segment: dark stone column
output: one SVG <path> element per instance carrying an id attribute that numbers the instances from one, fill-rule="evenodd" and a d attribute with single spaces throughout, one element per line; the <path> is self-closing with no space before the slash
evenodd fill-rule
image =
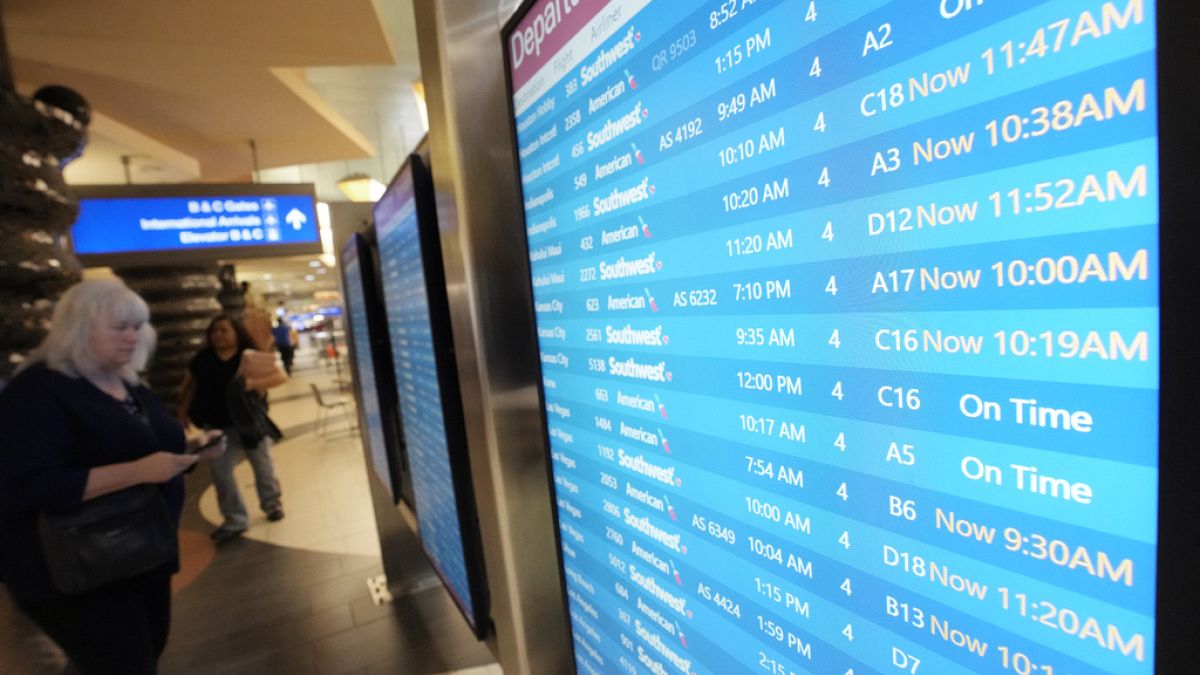
<path id="1" fill-rule="evenodd" d="M 122 268 L 114 271 L 128 286 L 144 298 L 150 306 L 151 322 L 158 334 L 158 346 L 148 365 L 146 379 L 157 395 L 170 407 L 176 402 L 180 384 L 190 359 L 205 345 L 205 331 L 211 319 L 222 312 L 222 306 L 217 297 L 222 287 L 217 274 L 217 264 L 192 266 Z"/>
<path id="2" fill-rule="evenodd" d="M 22 96 L 0 85 L 0 385 L 8 379 L 25 354 L 45 337 L 54 303 L 65 289 L 81 278 L 80 262 L 67 250 L 66 236 L 78 213 L 78 201 L 64 181 L 61 168 L 82 150 L 90 117 L 88 103 L 73 90 L 55 86 L 42 87 L 31 99 Z M 0 41 L 0 69 L 6 69 L 7 56 Z"/>
<path id="3" fill-rule="evenodd" d="M 237 282 L 235 266 L 231 264 L 220 265 L 218 276 L 220 283 L 220 291 L 217 297 L 225 313 L 241 321 L 245 322 L 246 306 L 246 289 Z"/>

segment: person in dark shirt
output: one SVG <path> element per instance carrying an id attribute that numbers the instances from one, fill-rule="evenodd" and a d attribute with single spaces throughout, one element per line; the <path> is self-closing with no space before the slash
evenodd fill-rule
<path id="1" fill-rule="evenodd" d="M 249 526 L 249 517 L 234 475 L 234 470 L 241 450 L 252 465 L 260 507 L 270 520 L 276 521 L 284 517 L 280 486 L 275 474 L 270 452 L 272 443 L 270 436 L 246 438 L 235 425 L 229 411 L 229 384 L 236 377 L 243 377 L 245 389 L 263 395 L 267 389 L 286 382 L 288 376 L 275 364 L 274 355 L 253 349 L 253 341 L 243 326 L 229 316 L 221 315 L 211 320 L 207 333 L 207 346 L 194 357 L 183 380 L 178 415 L 181 422 L 194 424 L 205 430 L 222 430 L 226 435 L 229 451 L 209 464 L 223 523 L 210 534 L 218 543 L 240 536 Z"/>
<path id="2" fill-rule="evenodd" d="M 177 559 L 156 569 L 77 595 L 65 595 L 55 586 L 41 548 L 37 525 L 39 513 L 67 512 L 92 499 L 140 484 L 157 484 L 177 528 L 184 497 L 181 473 L 201 459 L 212 459 L 225 450 L 222 444 L 198 454 L 186 454 L 217 435 L 211 433 L 186 442 L 183 429 L 147 387 L 138 384 L 137 371 L 143 368 L 156 339 L 143 300 L 117 280 L 84 281 L 68 290 L 56 305 L 49 334 L 22 365 L 13 381 L 0 394 L 0 561 L 0 576 L 18 605 L 49 636 L 56 641 L 78 669 L 87 674 L 152 674 L 166 644 L 170 617 L 170 576 L 179 570 Z"/>
<path id="3" fill-rule="evenodd" d="M 292 341 L 291 329 L 281 316 L 277 321 L 276 325 L 272 330 L 275 345 L 280 354 L 286 373 L 290 376 L 292 371 L 295 353 L 295 346 Z"/>

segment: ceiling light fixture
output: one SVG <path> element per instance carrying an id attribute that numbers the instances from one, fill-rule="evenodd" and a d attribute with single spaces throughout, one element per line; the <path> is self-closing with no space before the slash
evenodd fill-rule
<path id="1" fill-rule="evenodd" d="M 417 105 L 419 116 L 425 133 L 429 131 L 428 111 L 423 81 L 417 80 L 412 83 L 412 88 Z"/>
<path id="2" fill-rule="evenodd" d="M 337 188 L 352 202 L 376 202 L 384 193 L 387 187 L 373 178 L 363 173 L 353 173 L 338 181 Z"/>
<path id="3" fill-rule="evenodd" d="M 332 268 L 336 266 L 336 256 L 334 253 L 334 247 L 332 225 L 332 219 L 329 204 L 325 202 L 317 202 L 317 215 L 322 252 L 320 259 L 326 267 Z"/>

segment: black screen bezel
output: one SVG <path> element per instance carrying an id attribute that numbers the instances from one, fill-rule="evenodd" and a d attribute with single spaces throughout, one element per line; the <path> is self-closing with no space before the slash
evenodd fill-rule
<path id="1" fill-rule="evenodd" d="M 529 300 L 524 313 L 528 325 L 527 334 L 537 337 L 537 317 L 535 309 L 532 264 L 529 254 L 529 244 L 525 208 L 525 195 L 520 162 L 517 120 L 513 98 L 514 94 L 511 53 L 508 46 L 510 37 L 533 6 L 542 0 L 522 0 L 501 30 L 501 46 L 505 86 L 505 105 L 508 117 L 509 139 L 512 162 L 512 175 L 516 183 L 520 209 L 517 223 L 524 252 L 525 272 L 529 290 Z M 574 637 L 575 629 L 571 619 L 569 598 L 567 593 L 566 576 L 561 525 L 558 503 L 557 485 L 554 479 L 554 468 L 546 405 L 543 368 L 539 357 L 536 373 L 536 388 L 538 396 L 538 417 L 541 423 L 546 480 L 549 486 L 550 510 L 552 516 L 560 600 L 569 636 L 568 645 L 574 672 L 578 673 L 579 656 Z M 540 355 L 540 341 L 537 348 Z"/>
<path id="2" fill-rule="evenodd" d="M 1195 568 L 1200 555 L 1194 523 L 1199 512 L 1196 476 L 1197 460 L 1189 453 L 1189 442 L 1197 434 L 1189 422 L 1195 419 L 1198 401 L 1192 379 L 1198 373 L 1195 340 L 1189 313 L 1197 293 L 1194 269 L 1195 238 L 1188 229 L 1200 207 L 1197 197 L 1195 161 L 1196 135 L 1195 64 L 1199 62 L 1196 37 L 1196 12 L 1176 3 L 1156 2 L 1157 31 L 1160 197 L 1160 327 L 1159 492 L 1155 648 L 1156 672 L 1181 674 L 1194 668 L 1195 658 L 1191 651 L 1197 619 Z"/>

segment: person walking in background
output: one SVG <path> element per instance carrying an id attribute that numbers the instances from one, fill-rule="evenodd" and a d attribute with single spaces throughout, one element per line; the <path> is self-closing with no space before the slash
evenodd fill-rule
<path id="1" fill-rule="evenodd" d="M 206 430 L 223 430 L 228 438 L 228 452 L 209 464 L 223 523 L 209 535 L 218 543 L 240 536 L 249 526 L 249 517 L 234 475 L 239 452 L 243 452 L 252 466 L 260 507 L 270 521 L 284 518 L 280 485 L 276 477 L 270 451 L 278 433 L 265 417 L 265 391 L 286 382 L 287 374 L 276 365 L 274 354 L 256 350 L 250 336 L 239 322 L 223 314 L 211 321 L 207 331 L 207 345 L 192 360 L 182 382 L 178 416 L 185 425 L 190 422 Z M 253 425 L 248 426 L 234 416 L 249 405 L 258 409 L 269 428 Z"/>
<path id="2" fill-rule="evenodd" d="M 280 354 L 286 373 L 290 376 L 292 372 L 295 352 L 295 344 L 293 340 L 292 331 L 290 327 L 285 321 L 283 317 L 279 317 L 272 332 L 274 339 L 275 345 Z"/>
<path id="3" fill-rule="evenodd" d="M 58 300 L 48 335 L 22 365 L 13 381 L 0 394 L 0 576 L 18 605 L 64 651 L 78 669 L 87 674 L 152 674 L 166 645 L 170 622 L 170 576 L 178 571 L 178 555 L 157 568 L 75 594 L 62 590 L 49 568 L 39 529 L 40 514 L 72 513 L 94 499 L 146 484 L 157 486 L 172 533 L 176 532 L 184 499 L 182 473 L 201 459 L 216 459 L 225 449 L 216 431 L 186 442 L 183 428 L 138 377 L 156 343 L 146 303 L 118 280 L 93 280 L 74 285 Z M 191 455 L 212 440 L 212 448 Z"/>

